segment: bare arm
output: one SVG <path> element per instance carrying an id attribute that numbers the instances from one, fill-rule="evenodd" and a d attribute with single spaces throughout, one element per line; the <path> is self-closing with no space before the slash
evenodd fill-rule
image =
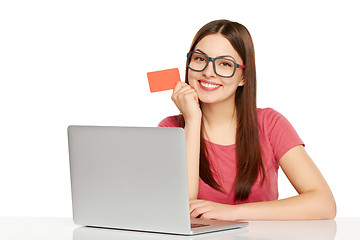
<path id="1" fill-rule="evenodd" d="M 186 138 L 187 161 L 188 171 L 189 194 L 189 199 L 197 199 L 198 194 L 199 178 L 199 166 L 200 144 L 200 132 L 201 120 L 199 121 L 186 122 L 185 130 Z"/>
<path id="2" fill-rule="evenodd" d="M 304 220 L 327 219 L 333 219 L 336 214 L 336 203 L 329 187 L 322 175 L 312 160 L 308 155 L 302 146 L 297 146 L 288 151 L 280 160 L 280 165 L 291 183 L 299 194 L 299 195 L 290 198 L 279 200 L 264 202 L 251 203 L 236 205 L 228 205 L 215 203 L 207 201 L 197 200 L 191 202 L 191 206 L 192 216 L 201 215 L 205 218 L 211 218 L 231 220 Z"/>
<path id="3" fill-rule="evenodd" d="M 182 82 L 178 82 L 175 87 L 172 95 L 172 99 L 184 117 L 185 121 L 186 148 L 187 152 L 188 179 L 189 189 L 189 199 L 196 199 L 198 195 L 199 175 L 199 167 L 200 145 L 200 133 L 202 113 L 199 104 L 198 96 L 195 90 L 191 88 L 188 84 Z"/>

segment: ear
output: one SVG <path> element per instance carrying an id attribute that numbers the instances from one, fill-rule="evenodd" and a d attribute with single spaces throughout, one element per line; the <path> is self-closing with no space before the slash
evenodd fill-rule
<path id="1" fill-rule="evenodd" d="M 241 80 L 238 85 L 239 86 L 243 86 L 245 83 L 244 76 L 242 73 Z"/>

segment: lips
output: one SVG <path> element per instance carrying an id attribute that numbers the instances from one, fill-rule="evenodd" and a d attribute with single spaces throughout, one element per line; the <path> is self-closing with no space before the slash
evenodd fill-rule
<path id="1" fill-rule="evenodd" d="M 217 83 L 205 80 L 199 80 L 199 84 L 202 89 L 206 91 L 214 91 L 221 87 L 222 85 Z"/>

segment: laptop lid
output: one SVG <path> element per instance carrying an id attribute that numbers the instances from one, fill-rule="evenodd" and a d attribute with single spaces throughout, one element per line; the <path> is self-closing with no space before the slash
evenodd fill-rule
<path id="1" fill-rule="evenodd" d="M 81 126 L 68 126 L 68 133 L 70 166 L 74 223 L 81 225 L 123 229 L 181 234 L 193 234 L 197 231 L 191 230 L 189 208 L 187 175 L 185 134 L 183 128 L 119 127 Z M 201 232 L 211 231 L 211 225 L 196 229 Z"/>

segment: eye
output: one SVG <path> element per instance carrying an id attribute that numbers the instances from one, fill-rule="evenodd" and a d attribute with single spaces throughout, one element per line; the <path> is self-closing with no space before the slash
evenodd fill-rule
<path id="1" fill-rule="evenodd" d="M 193 60 L 198 61 L 205 61 L 205 58 L 198 56 L 193 58 L 195 59 Z"/>
<path id="2" fill-rule="evenodd" d="M 227 61 L 221 61 L 220 64 L 221 66 L 228 67 L 233 67 L 233 64 L 231 62 Z"/>

